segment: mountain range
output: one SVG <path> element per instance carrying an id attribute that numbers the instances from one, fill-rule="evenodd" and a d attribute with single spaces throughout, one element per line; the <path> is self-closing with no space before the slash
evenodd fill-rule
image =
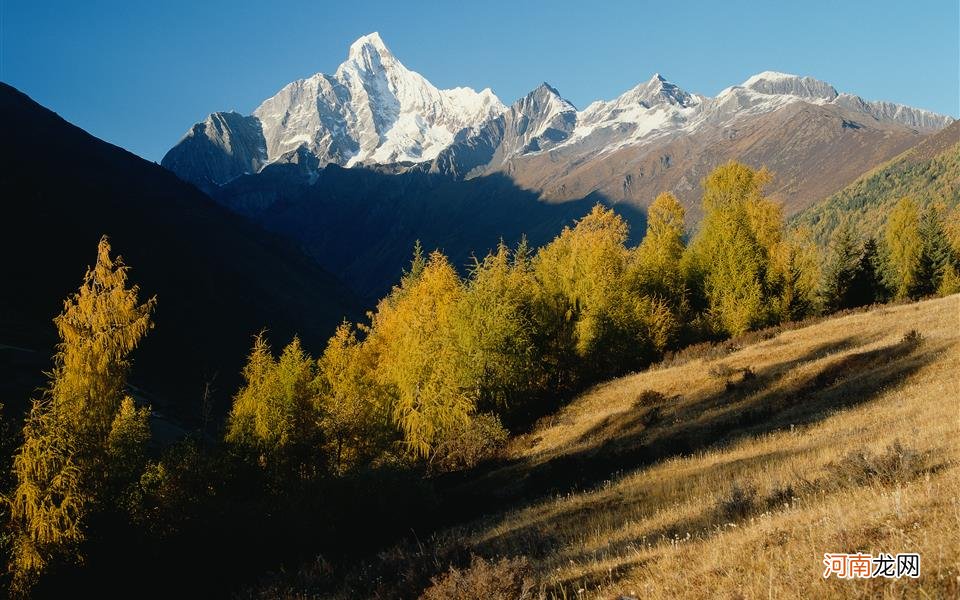
<path id="1" fill-rule="evenodd" d="M 317 74 L 286 86 L 247 116 L 221 111 L 193 126 L 163 159 L 162 165 L 208 193 L 219 203 L 296 242 L 321 265 L 366 297 L 378 297 L 396 281 L 416 239 L 429 249 L 441 248 L 461 267 L 502 240 L 515 244 L 524 233 L 534 245 L 548 240 L 597 201 L 613 206 L 629 220 L 635 240 L 645 228 L 645 209 L 660 191 L 673 191 L 686 208 L 688 225 L 695 228 L 700 218 L 700 180 L 716 166 L 732 159 L 769 169 L 776 175 L 768 190 L 791 216 L 844 188 L 867 170 L 892 159 L 953 122 L 951 117 L 901 105 L 864 100 L 816 79 L 767 71 L 709 97 L 687 91 L 657 74 L 610 101 L 597 101 L 580 110 L 546 82 L 507 107 L 489 90 L 440 90 L 399 62 L 376 32 L 357 39 L 333 75 Z"/>
<path id="2" fill-rule="evenodd" d="M 773 130 L 791 132 L 788 140 L 775 136 L 783 153 L 792 159 L 799 154 L 816 154 L 827 141 L 845 157 L 857 146 L 864 161 L 895 154 L 916 142 L 916 136 L 937 131 L 952 122 L 952 118 L 893 103 L 867 101 L 816 79 L 766 71 L 710 97 L 686 91 L 657 74 L 610 101 L 596 101 L 580 111 L 546 82 L 507 108 L 488 88 L 478 93 L 466 87 L 440 91 L 419 74 L 408 69 L 392 54 L 376 32 L 357 39 L 334 75 L 317 74 L 290 84 L 262 103 L 250 116 L 220 112 L 195 125 L 163 159 L 163 165 L 205 189 L 223 185 L 241 175 L 260 172 L 269 164 L 299 162 L 307 154 L 321 167 L 332 164 L 348 167 L 394 165 L 395 169 L 419 169 L 466 179 L 496 172 L 506 173 L 522 186 L 552 200 L 569 200 L 600 192 L 614 201 L 644 202 L 644 179 L 653 179 L 682 193 L 696 189 L 704 167 L 729 154 L 768 160 L 781 176 L 778 190 L 790 199 L 798 193 L 790 189 L 801 174 L 773 155 L 777 151 L 764 147 Z M 670 168 L 676 176 L 660 175 Z"/>

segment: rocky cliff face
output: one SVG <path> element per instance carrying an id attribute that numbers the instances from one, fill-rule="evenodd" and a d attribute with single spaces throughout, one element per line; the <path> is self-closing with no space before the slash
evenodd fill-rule
<path id="1" fill-rule="evenodd" d="M 218 112 L 210 115 L 204 122 L 194 125 L 176 146 L 167 153 L 162 162 L 163 166 L 175 173 L 183 179 L 194 183 L 204 190 L 210 190 L 227 183 L 241 174 L 259 171 L 268 159 L 261 123 L 257 118 L 244 116 L 233 112 Z"/>

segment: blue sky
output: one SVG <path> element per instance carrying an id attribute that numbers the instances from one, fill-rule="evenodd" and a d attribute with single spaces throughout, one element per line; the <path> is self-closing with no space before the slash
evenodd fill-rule
<path id="1" fill-rule="evenodd" d="M 247 114 L 289 81 L 319 72 L 332 72 L 345 57 L 351 40 L 376 30 L 402 62 L 440 87 L 490 87 L 508 104 L 545 80 L 581 109 L 594 99 L 610 99 L 657 72 L 689 91 L 711 95 L 762 70 L 776 70 L 814 76 L 869 99 L 899 102 L 960 117 L 960 2 L 956 0 L 897 2 L 656 1 L 606 2 L 463 1 L 423 2 L 298 1 L 265 2 L 97 0 L 75 1 L 0 0 L 0 78 L 97 136 L 157 162 L 192 124 L 212 111 L 234 109 Z"/>

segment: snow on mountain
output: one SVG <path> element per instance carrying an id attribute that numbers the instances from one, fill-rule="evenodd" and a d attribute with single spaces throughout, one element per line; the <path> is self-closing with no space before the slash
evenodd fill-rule
<path id="1" fill-rule="evenodd" d="M 645 139 L 678 130 L 701 112 L 704 97 L 690 94 L 656 73 L 649 81 L 640 84 L 611 101 L 595 101 L 577 116 L 577 126 L 571 137 L 571 143 L 578 143 L 592 136 L 604 139 L 602 150 L 607 151 Z"/>
<path id="2" fill-rule="evenodd" d="M 560 96 L 556 89 L 543 82 L 534 90 L 476 130 L 463 130 L 449 147 L 443 150 L 432 163 L 422 165 L 422 169 L 462 177 L 467 177 L 495 170 L 512 156 L 539 152 L 555 147 L 568 139 L 577 122 L 577 111 L 575 106 Z"/>
<path id="3" fill-rule="evenodd" d="M 454 135 L 462 129 L 477 126 L 504 109 L 498 98 L 488 89 L 478 92 L 468 88 L 438 90 L 418 73 L 409 70 L 392 55 L 376 32 L 362 37 L 351 45 L 347 60 L 340 65 L 333 76 L 321 74 L 289 84 L 252 113 L 262 122 L 268 155 L 271 160 L 303 144 L 325 163 L 332 162 L 349 166 L 363 162 L 382 163 L 430 160 L 452 142 Z"/>
<path id="4" fill-rule="evenodd" d="M 504 138 L 509 147 L 504 149 L 507 154 L 537 152 L 551 147 L 566 140 L 575 127 L 577 116 L 577 109 L 568 101 L 562 98 L 557 90 L 546 83 L 542 84 L 515 103 L 503 114 L 501 119 L 506 125 Z"/>
<path id="5" fill-rule="evenodd" d="M 897 124 L 927 132 L 938 131 L 953 122 L 953 118 L 925 110 L 883 101 L 868 101 L 852 94 L 840 93 L 828 83 L 811 78 L 776 72 L 768 71 L 752 76 L 740 85 L 723 90 L 714 100 L 713 120 L 730 120 L 750 114 L 769 112 L 785 105 L 800 101 L 823 106 L 833 106 L 874 119 L 879 122 Z"/>
<path id="6" fill-rule="evenodd" d="M 421 163 L 431 170 L 466 176 L 496 170 L 512 156 L 558 151 L 570 158 L 606 154 L 627 146 L 638 146 L 711 127 L 726 127 L 739 120 L 769 113 L 798 102 L 835 107 L 855 116 L 926 132 L 939 130 L 954 120 L 950 117 L 887 102 L 872 102 L 844 93 L 817 79 L 770 71 L 759 73 L 711 98 L 686 91 L 657 74 L 610 101 L 596 101 L 580 111 L 545 83 L 507 109 L 489 88 L 479 92 L 463 87 L 440 91 L 419 74 L 406 68 L 390 51 L 376 32 L 357 39 L 350 47 L 347 59 L 330 75 L 320 73 L 288 84 L 246 117 L 233 113 L 215 113 L 196 126 L 164 157 L 163 165 L 203 187 L 219 186 L 240 175 L 257 172 L 269 163 L 302 161 L 311 154 L 320 167 L 332 162 L 347 167 L 364 164 Z"/>
<path id="7" fill-rule="evenodd" d="M 357 39 L 350 47 L 347 60 L 338 67 L 334 75 L 319 74 L 290 83 L 254 110 L 252 117 L 260 127 L 245 126 L 243 130 L 206 135 L 195 126 L 163 160 L 178 172 L 187 171 L 194 175 L 213 160 L 219 169 L 205 178 L 218 186 L 236 176 L 257 171 L 267 164 L 286 160 L 302 147 L 318 158 L 320 165 L 332 163 L 348 166 L 365 163 L 419 162 L 432 159 L 452 142 L 456 134 L 464 129 L 476 128 L 506 109 L 489 88 L 479 92 L 463 87 L 440 91 L 419 74 L 406 68 L 389 50 L 377 32 Z M 255 148 L 258 161 L 234 160 L 233 145 L 223 140 L 243 138 L 243 146 Z M 185 167 L 192 154 L 182 146 L 203 150 L 193 157 L 195 164 Z M 211 119 L 222 120 L 216 116 L 230 113 L 215 113 Z M 197 140 L 198 136 L 206 137 L 202 144 Z"/>
<path id="8" fill-rule="evenodd" d="M 829 84 L 810 77 L 803 77 L 772 71 L 765 71 L 749 78 L 740 86 L 758 93 L 773 96 L 791 96 L 815 102 L 824 101 L 830 101 L 836 98 L 839 93 Z"/>
<path id="9" fill-rule="evenodd" d="M 723 127 L 742 119 L 772 112 L 794 103 L 803 102 L 818 105 L 833 105 L 881 122 L 893 123 L 924 131 L 936 131 L 952 123 L 951 117 L 888 102 L 870 102 L 856 96 L 838 93 L 833 86 L 817 79 L 770 71 L 765 71 L 749 78 L 742 84 L 726 88 L 713 98 L 687 92 L 657 74 L 611 101 L 595 101 L 576 115 L 576 126 L 561 147 L 567 152 L 575 154 L 605 154 L 624 147 L 652 143 L 665 137 L 692 133 L 704 127 Z"/>

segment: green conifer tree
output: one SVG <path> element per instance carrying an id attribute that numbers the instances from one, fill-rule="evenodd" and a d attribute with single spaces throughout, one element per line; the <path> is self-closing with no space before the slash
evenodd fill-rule
<path id="1" fill-rule="evenodd" d="M 919 214 L 918 232 L 920 239 L 920 252 L 918 260 L 916 280 L 911 295 L 915 297 L 921 297 L 936 294 L 940 288 L 942 280 L 949 269 L 954 266 L 954 259 L 948 235 L 943 222 L 942 207 L 936 206 L 929 206 Z"/>
<path id="2" fill-rule="evenodd" d="M 882 281 L 882 267 L 877 243 L 874 237 L 869 237 L 863 244 L 858 263 L 850 288 L 849 299 L 849 306 L 854 307 L 865 306 L 884 300 L 886 294 Z"/>
<path id="3" fill-rule="evenodd" d="M 835 229 L 831 239 L 824 271 L 824 277 L 821 293 L 821 300 L 824 311 L 829 313 L 848 308 L 853 307 L 853 297 L 854 283 L 861 261 L 861 251 L 859 242 L 856 237 L 852 228 L 848 222 L 844 222 Z"/>

